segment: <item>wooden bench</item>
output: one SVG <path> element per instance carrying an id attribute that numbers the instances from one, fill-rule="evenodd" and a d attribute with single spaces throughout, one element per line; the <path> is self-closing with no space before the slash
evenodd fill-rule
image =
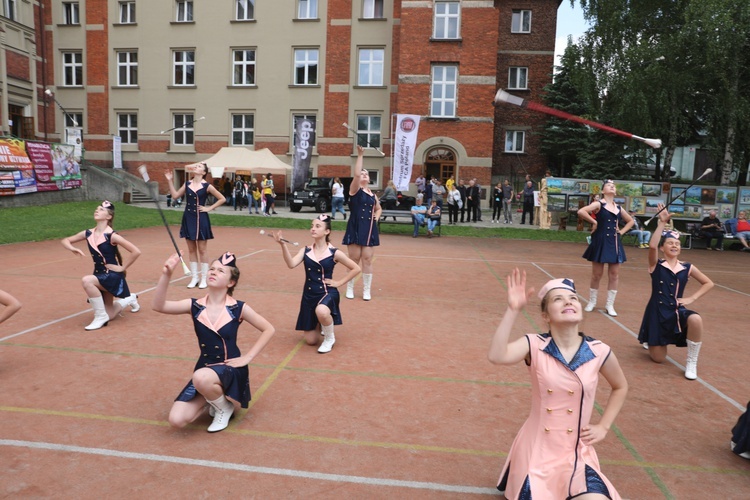
<path id="1" fill-rule="evenodd" d="M 378 222 L 378 228 L 379 230 L 382 223 L 405 224 L 413 225 L 412 215 L 410 210 L 381 210 L 381 216 Z M 441 235 L 442 219 L 442 213 L 441 218 L 436 227 L 434 233 L 439 236 Z"/>

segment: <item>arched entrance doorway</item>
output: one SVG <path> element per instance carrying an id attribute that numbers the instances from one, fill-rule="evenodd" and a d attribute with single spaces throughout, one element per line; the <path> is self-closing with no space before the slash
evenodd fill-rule
<path id="1" fill-rule="evenodd" d="M 427 151 L 425 161 L 425 175 L 428 180 L 433 176 L 444 182 L 452 175 L 456 175 L 456 155 L 454 151 L 446 147 L 438 146 Z"/>

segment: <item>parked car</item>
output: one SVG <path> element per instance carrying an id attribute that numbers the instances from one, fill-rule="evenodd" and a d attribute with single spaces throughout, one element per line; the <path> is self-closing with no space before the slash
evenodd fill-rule
<path id="1" fill-rule="evenodd" d="M 650 178 L 654 177 L 656 169 L 656 159 L 652 156 L 645 157 L 642 155 L 638 155 L 634 154 L 625 156 L 626 165 L 628 169 L 629 176 L 633 178 L 641 178 L 645 177 Z M 674 167 L 670 167 L 669 178 L 674 177 L 678 174 Z M 660 166 L 661 175 L 663 176 L 664 163 L 663 162 Z"/>
<path id="2" fill-rule="evenodd" d="M 292 194 L 290 208 L 292 212 L 299 212 L 304 207 L 312 207 L 319 213 L 330 211 L 331 207 L 332 188 L 334 177 L 312 177 L 305 185 L 304 189 L 295 190 Z M 345 204 L 348 203 L 349 193 L 349 188 L 352 181 L 352 177 L 339 177 L 344 188 Z"/>

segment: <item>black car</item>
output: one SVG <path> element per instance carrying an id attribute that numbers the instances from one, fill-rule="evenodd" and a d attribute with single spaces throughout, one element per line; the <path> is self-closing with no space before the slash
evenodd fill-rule
<path id="1" fill-rule="evenodd" d="M 315 211 L 320 213 L 330 211 L 331 207 L 332 188 L 334 177 L 312 177 L 305 185 L 303 189 L 293 191 L 290 206 L 291 212 L 299 212 L 302 207 L 313 207 Z M 339 177 L 344 189 L 345 203 L 348 203 L 349 194 L 348 192 L 352 181 L 352 177 Z"/>

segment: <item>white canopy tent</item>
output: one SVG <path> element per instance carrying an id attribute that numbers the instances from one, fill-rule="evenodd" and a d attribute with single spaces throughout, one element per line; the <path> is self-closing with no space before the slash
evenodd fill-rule
<path id="1" fill-rule="evenodd" d="M 291 178 L 292 172 L 292 166 L 285 163 L 279 159 L 267 148 L 255 151 L 242 147 L 223 147 L 218 152 L 208 159 L 204 160 L 210 169 L 212 177 L 219 179 L 227 172 L 248 171 L 259 175 L 270 173 L 277 175 L 285 175 L 287 182 Z"/>

